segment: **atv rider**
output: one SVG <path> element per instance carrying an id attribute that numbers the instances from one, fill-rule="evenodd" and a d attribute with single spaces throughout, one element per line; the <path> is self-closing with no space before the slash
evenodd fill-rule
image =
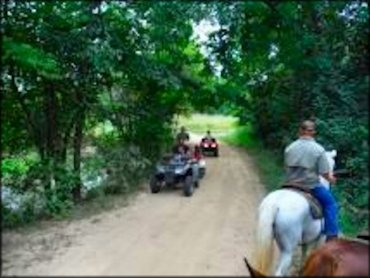
<path id="1" fill-rule="evenodd" d="M 193 157 L 192 155 L 193 159 L 195 159 L 197 161 L 198 161 L 203 158 L 201 150 L 199 145 L 196 145 L 194 148 Z"/>
<path id="2" fill-rule="evenodd" d="M 185 139 L 183 138 L 179 138 L 176 145 L 174 146 L 172 150 L 174 155 L 179 154 L 185 158 L 187 159 L 191 158 L 191 155 L 189 146 L 186 144 L 185 143 Z"/>
<path id="3" fill-rule="evenodd" d="M 179 139 L 183 139 L 185 141 L 189 141 L 190 139 L 189 133 L 186 130 L 184 126 L 182 126 L 179 133 L 177 134 L 176 139 L 178 143 L 181 140 Z"/>
<path id="4" fill-rule="evenodd" d="M 204 138 L 207 140 L 211 141 L 211 140 L 215 138 L 211 135 L 211 134 L 210 130 L 208 130 Z"/>

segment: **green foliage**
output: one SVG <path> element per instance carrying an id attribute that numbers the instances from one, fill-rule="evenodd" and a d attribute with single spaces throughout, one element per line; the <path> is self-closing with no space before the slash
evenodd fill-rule
<path id="1" fill-rule="evenodd" d="M 19 176 L 24 175 L 27 171 L 29 167 L 27 164 L 27 162 L 21 159 L 14 159 L 8 158 L 2 160 L 1 169 L 1 171 L 4 176 L 8 175 Z"/>
<path id="2" fill-rule="evenodd" d="M 258 148 L 259 141 L 255 135 L 256 134 L 253 134 L 250 124 L 245 126 L 238 126 L 237 128 L 233 129 L 232 133 L 222 139 L 229 143 L 236 146 L 241 147 L 248 149 L 254 149 Z"/>
<path id="3" fill-rule="evenodd" d="M 36 72 L 41 76 L 46 77 L 52 79 L 56 79 L 61 78 L 61 71 L 59 67 L 55 57 L 51 54 L 45 52 L 28 44 L 24 43 L 16 42 L 10 38 L 4 37 L 2 46 L 3 50 L 2 63 L 14 63 L 26 71 L 32 71 Z"/>
<path id="4" fill-rule="evenodd" d="M 214 134 L 221 133 L 227 133 L 234 128 L 237 124 L 237 118 L 231 116 L 221 115 L 211 115 L 195 113 L 188 116 L 180 116 L 177 120 L 177 126 L 185 126 L 189 131 L 203 135 L 209 130 Z"/>
<path id="5" fill-rule="evenodd" d="M 46 214 L 50 214 L 49 215 L 58 219 L 61 219 L 69 215 L 70 215 L 73 203 L 71 200 L 71 197 L 68 199 L 65 198 L 65 193 L 67 193 L 63 190 L 58 190 L 56 191 L 51 191 L 46 194 L 46 204 L 45 208 L 46 210 Z"/>
<path id="6" fill-rule="evenodd" d="M 104 192 L 107 194 L 127 193 L 133 190 L 146 176 L 150 162 L 140 152 L 139 148 L 134 146 L 122 146 L 118 143 L 117 145 L 111 146 L 102 153 L 105 162 L 105 166 L 108 172 L 108 176 L 106 181 L 104 184 Z"/>
<path id="7" fill-rule="evenodd" d="M 45 206 L 47 215 L 58 217 L 64 217 L 69 215 L 71 211 L 73 205 L 72 196 L 72 191 L 73 189 L 79 181 L 79 178 L 73 170 L 66 168 L 61 165 L 54 171 L 55 175 L 54 180 L 52 178 L 51 182 L 50 187 L 45 190 L 45 196 L 46 202 Z"/>
<path id="8" fill-rule="evenodd" d="M 103 187 L 95 187 L 91 189 L 90 189 L 86 194 L 85 200 L 89 201 L 90 200 L 103 200 L 105 195 L 105 188 Z M 108 191 L 109 193 L 109 190 Z"/>
<path id="9" fill-rule="evenodd" d="M 4 100 L 1 104 L 2 118 L 7 120 L 2 127 L 2 140 L 5 150 L 11 154 L 23 150 L 26 154 L 32 147 L 38 151 L 40 161 L 29 166 L 20 161 L 6 160 L 1 165 L 10 181 L 24 194 L 40 188 L 45 202 L 44 211 L 47 216 L 67 215 L 72 208 L 72 193 L 81 183 L 80 164 L 89 161 L 79 155 L 85 144 L 93 144 L 105 152 L 95 161 L 82 166 L 82 170 L 90 174 L 94 169 L 98 172 L 105 166 L 111 171 L 104 190 L 112 192 L 126 192 L 144 177 L 147 165 L 159 157 L 172 141 L 172 120 L 175 115 L 190 110 L 194 92 L 212 77 L 204 73 L 201 79 L 196 77 L 202 69 L 203 57 L 190 37 L 192 33 L 191 22 L 196 22 L 204 11 L 196 4 L 177 1 L 173 3 L 137 1 L 133 3 L 77 2 L 50 3 L 46 1 L 28 3 L 24 2 L 9 1 L 3 5 L 2 27 L 4 25 L 3 53 L 1 74 L 4 85 Z M 88 130 L 100 123 L 111 123 L 111 130 Z"/>
<path id="10" fill-rule="evenodd" d="M 18 226 L 21 222 L 22 224 L 22 219 L 19 213 L 14 213 L 11 209 L 7 207 L 2 203 L 1 205 L 2 221 L 2 228 L 12 228 Z"/>
<path id="11" fill-rule="evenodd" d="M 343 231 L 350 236 L 356 237 L 359 233 L 363 231 L 368 230 L 369 224 L 369 220 L 368 214 L 362 214 L 360 217 L 356 212 L 348 210 L 344 205 L 340 211 L 340 215 L 339 224 Z M 355 218 L 354 215 L 358 215 Z"/>
<path id="12" fill-rule="evenodd" d="M 19 192 L 23 191 L 29 181 L 29 178 L 33 170 L 39 162 L 39 157 L 38 159 L 37 153 L 31 152 L 28 155 L 20 154 L 3 158 L 1 162 L 1 171 L 2 175 L 1 180 L 2 185 L 10 186 L 13 190 Z"/>
<path id="13" fill-rule="evenodd" d="M 2 210 L 2 228 L 9 228 L 18 227 L 18 226 L 31 223 L 45 215 L 43 212 L 44 210 L 44 203 L 40 194 L 37 190 L 33 190 L 21 195 L 17 195 L 18 198 L 13 199 L 9 200 L 2 200 L 1 208 Z M 12 206 L 8 202 L 18 202 L 18 209 L 11 208 Z"/>
<path id="14" fill-rule="evenodd" d="M 25 203 L 21 209 L 15 212 L 2 204 L 1 206 L 2 212 L 2 228 L 10 228 L 19 227 L 19 226 L 32 223 L 37 217 L 32 206 L 32 203 L 28 202 L 26 203 Z"/>
<path id="15" fill-rule="evenodd" d="M 343 185 L 338 187 L 337 193 L 339 201 L 343 206 L 342 217 L 349 219 L 349 213 L 355 220 L 351 224 L 357 223 L 355 229 L 363 227 L 364 215 L 348 212 L 345 204 L 349 202 L 357 209 L 364 210 L 368 205 L 368 88 L 368 45 L 368 5 L 361 1 L 345 1 L 321 3 L 317 2 L 290 2 L 272 3 L 266 2 L 237 2 L 232 5 L 220 2 L 214 5 L 216 17 L 227 27 L 216 31 L 210 44 L 214 54 L 210 59 L 217 59 L 223 66 L 223 76 L 228 77 L 229 83 L 238 88 L 237 95 L 233 98 L 239 109 L 234 108 L 243 123 L 249 124 L 263 144 L 264 148 L 275 150 L 280 154 L 283 148 L 297 137 L 297 126 L 302 119 L 312 118 L 316 120 L 318 132 L 317 140 L 328 149 L 338 149 L 337 167 L 351 170 L 354 176 L 342 181 Z"/>

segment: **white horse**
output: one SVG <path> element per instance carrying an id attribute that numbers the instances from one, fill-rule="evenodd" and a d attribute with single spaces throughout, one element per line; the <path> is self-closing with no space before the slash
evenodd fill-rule
<path id="1" fill-rule="evenodd" d="M 280 251 L 280 255 L 278 264 L 274 274 L 276 276 L 282 276 L 287 274 L 292 261 L 292 256 L 294 251 L 298 244 L 302 244 L 302 253 L 303 259 L 307 256 L 308 250 L 313 248 L 323 241 L 325 237 L 322 233 L 324 223 L 324 219 L 314 219 L 311 214 L 310 210 L 310 206 L 306 198 L 299 193 L 288 189 L 280 189 L 270 193 L 265 197 L 260 205 L 259 210 L 257 230 L 257 244 L 256 269 L 260 272 L 266 275 L 270 275 L 273 262 L 273 240 L 275 239 Z M 335 164 L 334 158 L 337 154 L 336 149 L 330 152 L 326 152 L 332 171 L 333 171 Z M 330 185 L 328 181 L 320 176 L 320 180 L 323 185 L 329 189 Z"/>

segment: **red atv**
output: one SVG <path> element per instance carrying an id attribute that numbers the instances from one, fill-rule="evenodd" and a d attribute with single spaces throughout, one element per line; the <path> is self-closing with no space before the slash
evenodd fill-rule
<path id="1" fill-rule="evenodd" d="M 219 146 L 215 138 L 211 138 L 211 139 L 205 137 L 201 139 L 200 146 L 201 150 L 204 155 L 206 155 L 210 153 L 214 155 L 212 156 L 218 157 L 219 153 L 218 148 Z"/>

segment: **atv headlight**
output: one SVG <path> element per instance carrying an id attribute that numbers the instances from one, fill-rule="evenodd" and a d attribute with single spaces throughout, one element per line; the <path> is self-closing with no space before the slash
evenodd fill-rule
<path id="1" fill-rule="evenodd" d="M 176 168 L 175 170 L 175 174 L 180 175 L 182 174 L 183 170 L 182 168 Z"/>

